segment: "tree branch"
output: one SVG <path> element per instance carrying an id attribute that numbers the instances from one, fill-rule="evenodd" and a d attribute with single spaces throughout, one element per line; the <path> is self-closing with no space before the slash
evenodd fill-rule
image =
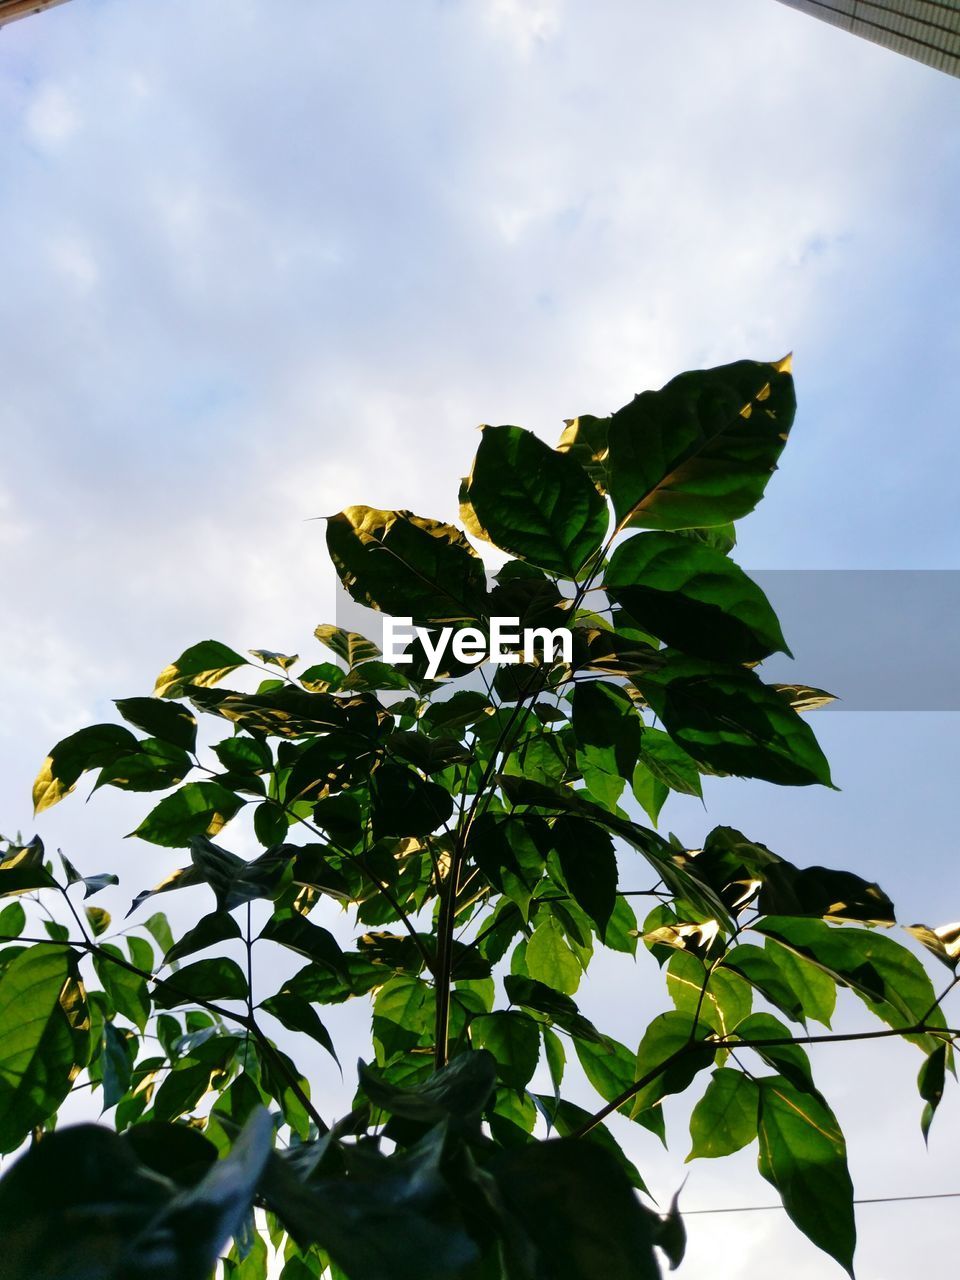
<path id="1" fill-rule="evenodd" d="M 722 1049 L 758 1049 L 803 1044 L 841 1043 L 924 1034 L 931 1034 L 940 1038 L 952 1040 L 960 1036 L 960 1029 L 929 1026 L 922 1022 L 913 1026 L 902 1028 L 891 1028 L 878 1031 L 741 1040 L 736 1038 L 688 1042 L 629 1086 L 570 1134 L 572 1138 L 585 1136 L 606 1118 L 634 1097 L 673 1065 L 693 1051 L 702 1051 L 705 1047 L 718 1051 Z"/>

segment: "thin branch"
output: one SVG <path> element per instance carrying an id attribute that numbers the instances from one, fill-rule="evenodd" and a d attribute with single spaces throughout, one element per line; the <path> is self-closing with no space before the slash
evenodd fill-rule
<path id="1" fill-rule="evenodd" d="M 880 1031 L 751 1039 L 742 1040 L 734 1038 L 688 1042 L 625 1089 L 568 1136 L 575 1138 L 585 1136 L 610 1115 L 634 1097 L 672 1066 L 693 1051 L 732 1049 L 760 1049 L 802 1044 L 841 1043 L 925 1034 L 930 1034 L 943 1039 L 960 1037 L 960 1030 L 929 1026 L 922 1022 L 910 1027 L 885 1029 Z"/>

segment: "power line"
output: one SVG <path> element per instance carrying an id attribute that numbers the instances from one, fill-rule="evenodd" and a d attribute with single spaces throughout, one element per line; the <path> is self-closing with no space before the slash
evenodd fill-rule
<path id="1" fill-rule="evenodd" d="M 936 1200 L 952 1198 L 960 1198 L 960 1192 L 950 1192 L 897 1196 L 854 1199 L 853 1203 L 857 1205 Z M 680 1209 L 681 1217 L 700 1215 L 738 1213 L 768 1211 L 783 1211 L 783 1204 L 760 1205 L 733 1207 L 723 1207 L 700 1209 Z"/>

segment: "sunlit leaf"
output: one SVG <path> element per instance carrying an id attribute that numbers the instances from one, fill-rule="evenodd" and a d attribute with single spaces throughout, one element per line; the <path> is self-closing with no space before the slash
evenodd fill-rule
<path id="1" fill-rule="evenodd" d="M 155 698 L 177 698 L 183 696 L 189 686 L 209 687 L 218 683 L 233 671 L 247 664 L 247 659 L 219 641 L 207 640 L 190 647 L 178 659 L 163 670 L 157 678 L 154 691 Z"/>
<path id="2" fill-rule="evenodd" d="M 732 1154 L 752 1142 L 757 1137 L 759 1093 L 758 1085 L 740 1070 L 719 1067 L 713 1073 L 705 1093 L 693 1110 L 690 1121 L 692 1145 L 688 1160 L 696 1158 L 715 1158 Z"/>
<path id="3" fill-rule="evenodd" d="M 80 1069 L 85 1065 L 89 1048 L 89 1022 L 84 993 L 71 952 L 66 948 L 41 943 L 30 947 L 14 958 L 0 976 L 0 1153 L 14 1151 L 34 1127 L 47 1119 L 61 1104 Z"/>
<path id="4" fill-rule="evenodd" d="M 101 724 L 80 730 L 59 742 L 48 755 L 33 785 L 34 812 L 39 813 L 53 806 L 71 792 L 82 774 L 91 769 L 106 766 L 121 756 L 137 749 L 137 739 L 129 730 L 119 725 Z"/>
<path id="5" fill-rule="evenodd" d="M 498 546 L 541 568 L 575 578 L 590 557 L 598 550 L 608 527 L 608 508 L 585 472 L 572 457 L 556 452 L 530 432 L 514 426 L 486 427 L 467 483 L 466 498 L 486 536 Z"/>
<path id="6" fill-rule="evenodd" d="M 796 1089 L 789 1081 L 778 1077 L 760 1079 L 759 1136 L 758 1168 L 762 1176 L 776 1188 L 792 1221 L 819 1247 L 836 1259 L 852 1277 L 856 1233 L 853 1202 L 853 1190 L 847 1167 L 845 1141 L 835 1118 L 822 1099 Z"/>
<path id="7" fill-rule="evenodd" d="M 773 363 L 747 361 L 678 375 L 659 390 L 642 393 L 611 417 L 607 432 L 607 482 L 619 524 L 670 530 L 718 526 L 747 515 L 759 503 L 788 436 L 796 406 L 788 359 Z"/>
<path id="8" fill-rule="evenodd" d="M 196 782 L 186 784 L 171 795 L 163 799 L 131 834 L 149 842 L 166 847 L 187 847 L 192 837 L 200 835 L 212 836 L 217 834 L 245 803 L 239 796 L 214 782 Z"/>
<path id="9" fill-rule="evenodd" d="M 404 511 L 383 511 L 363 506 L 352 506 L 327 521 L 327 546 L 342 583 L 357 602 L 399 617 L 412 617 L 416 623 L 444 625 L 478 619 L 484 616 L 486 591 L 484 566 L 461 532 L 454 527 Z"/>

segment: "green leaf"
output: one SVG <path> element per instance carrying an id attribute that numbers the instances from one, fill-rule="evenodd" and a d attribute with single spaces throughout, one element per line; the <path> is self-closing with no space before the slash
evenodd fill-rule
<path id="1" fill-rule="evenodd" d="M 709 885 L 687 871 L 677 858 L 674 846 L 651 830 L 606 809 L 566 786 L 547 786 L 527 779 L 501 774 L 497 780 L 512 805 L 533 807 L 548 813 L 571 813 L 588 818 L 619 836 L 640 851 L 674 895 L 681 899 L 702 920 L 716 920 L 723 926 L 732 924 L 722 901 Z"/>
<path id="2" fill-rule="evenodd" d="M 317 639 L 345 662 L 350 670 L 362 663 L 382 656 L 381 650 L 370 640 L 358 633 L 346 630 L 332 624 L 320 624 L 315 629 L 314 635 Z"/>
<path id="3" fill-rule="evenodd" d="M 253 695 L 195 687 L 191 688 L 191 699 L 201 709 L 218 715 L 251 732 L 287 738 L 295 738 L 343 727 L 357 716 L 373 718 L 372 708 L 359 699 L 347 704 L 326 693 L 312 693 L 291 684 L 280 683 L 277 687 L 262 689 Z"/>
<path id="4" fill-rule="evenodd" d="M 601 494 L 605 494 L 607 481 L 605 461 L 607 454 L 607 436 L 610 419 L 587 414 L 565 421 L 565 428 L 556 447 L 556 452 L 568 454 L 587 472 Z"/>
<path id="5" fill-rule="evenodd" d="M 152 737 L 192 752 L 196 746 L 197 720 L 187 708 L 172 702 L 165 702 L 153 697 L 135 697 L 113 701 L 123 718 Z"/>
<path id="6" fill-rule="evenodd" d="M 856 1238 L 852 1184 L 848 1173 L 844 1138 L 833 1114 L 821 1098 L 797 1090 L 790 1082 L 777 1076 L 760 1080 L 758 1168 L 762 1176 L 776 1188 L 792 1221 L 813 1243 L 833 1257 L 852 1276 Z"/>
<path id="7" fill-rule="evenodd" d="M 85 877 L 81 875 L 65 856 L 62 850 L 58 850 L 59 855 L 67 877 L 67 885 L 71 886 L 80 882 L 85 886 L 84 896 L 85 900 L 109 886 L 119 884 L 119 878 L 113 873 L 103 873 Z"/>
<path id="8" fill-rule="evenodd" d="M 591 681 L 576 684 L 573 692 L 571 722 L 577 745 L 576 760 L 593 794 L 609 808 L 614 808 L 626 782 L 632 778 L 640 747 L 642 723 L 636 710 L 623 689 L 606 681 Z"/>
<path id="9" fill-rule="evenodd" d="M 265 664 L 275 666 L 285 672 L 298 661 L 299 655 L 288 655 L 276 651 L 263 649 L 251 649 L 250 654 Z"/>
<path id="10" fill-rule="evenodd" d="M 575 1042 L 576 1053 L 587 1079 L 604 1101 L 612 1102 L 626 1092 L 636 1081 L 636 1055 L 624 1045 L 610 1037 L 604 1036 L 599 1043 L 579 1040 Z M 656 1105 L 644 1110 L 637 1110 L 631 1097 L 618 1108 L 619 1113 L 635 1121 L 663 1138 L 662 1117 L 661 1109 Z"/>
<path id="11" fill-rule="evenodd" d="M 123 790 L 142 792 L 168 789 L 183 780 L 193 767 L 193 763 L 184 749 L 156 739 L 145 739 L 139 745 L 139 749 L 128 755 L 123 755 L 102 768 L 95 785 L 95 790 L 107 784 Z"/>
<path id="12" fill-rule="evenodd" d="M 960 924 L 953 923 L 933 928 L 920 924 L 906 927 L 906 931 L 914 937 L 954 973 L 960 961 Z"/>
<path id="13" fill-rule="evenodd" d="M 412 617 L 415 624 L 445 625 L 476 620 L 484 616 L 486 595 L 484 566 L 463 535 L 456 527 L 401 511 L 382 511 L 363 506 L 352 506 L 327 520 L 327 547 L 343 585 L 357 602 L 399 617 Z"/>
<path id="14" fill-rule="evenodd" d="M 253 813 L 254 833 L 260 844 L 269 849 L 284 840 L 289 829 L 289 820 L 287 814 L 281 806 L 271 801 L 266 801 L 255 806 Z"/>
<path id="15" fill-rule="evenodd" d="M 33 785 L 33 799 L 35 815 L 56 804 L 72 791 L 81 775 L 86 771 L 107 765 L 119 757 L 138 749 L 138 739 L 127 729 L 119 725 L 99 724 L 80 730 L 57 743 L 45 760 Z"/>
<path id="16" fill-rule="evenodd" d="M 104 1022 L 102 1048 L 98 1063 L 102 1078 L 104 1111 L 114 1106 L 126 1095 L 130 1087 L 137 1046 L 137 1039 L 134 1033 L 124 1033 L 112 1022 Z"/>
<path id="17" fill-rule="evenodd" d="M 27 845 L 21 846 L 12 846 L 0 860 L 0 897 L 23 893 L 40 888 L 50 887 L 54 882 L 44 863 L 45 852 L 43 842 L 36 834 Z"/>
<path id="18" fill-rule="evenodd" d="M 162 1280 L 168 1263 L 175 1264 L 164 1249 L 157 1264 L 151 1264 L 145 1248 L 135 1270 L 119 1270 L 132 1238 L 138 1237 L 171 1197 L 170 1186 L 140 1165 L 129 1143 L 107 1128 L 85 1123 L 46 1134 L 7 1169 L 0 1183 L 0 1232 L 3 1238 L 3 1263 L 5 1280 L 36 1280 L 40 1278 L 69 1277 L 79 1280 L 110 1280 L 122 1274 L 137 1276 L 137 1280 Z M 176 1270 L 177 1276 L 195 1280 L 193 1273 Z"/>
<path id="19" fill-rule="evenodd" d="M 645 725 L 640 741 L 639 762 L 658 780 L 671 790 L 701 798 L 702 792 L 699 772 L 693 759 L 664 731 Z"/>
<path id="20" fill-rule="evenodd" d="M 792 424 L 796 405 L 788 358 L 774 363 L 743 361 L 707 370 L 680 374 L 658 391 L 644 392 L 610 418 L 607 434 L 606 478 L 619 525 L 669 530 L 708 528 L 741 518 L 756 507 L 774 470 Z"/>
<path id="21" fill-rule="evenodd" d="M 422 778 L 412 770 L 400 765 L 386 762 L 379 765 L 370 778 L 374 840 L 386 836 L 420 836 L 429 834 L 444 824 L 453 812 L 453 798 L 443 786 Z"/>
<path id="22" fill-rule="evenodd" d="M 272 897 L 286 867 L 290 865 L 290 845 L 267 851 L 249 862 L 200 835 L 190 838 L 192 866 L 189 870 L 189 884 L 206 883 L 214 891 L 219 910 L 228 912 L 253 900 Z"/>
<path id="23" fill-rule="evenodd" d="M 215 836 L 243 806 L 245 802 L 233 792 L 214 782 L 190 782 L 160 802 L 131 834 L 154 844 L 166 847 L 187 847 L 192 837 L 202 835 Z"/>
<path id="24" fill-rule="evenodd" d="M 496 1078 L 496 1062 L 493 1055 L 481 1049 L 459 1054 L 449 1065 L 440 1069 L 423 1084 L 410 1089 L 403 1089 L 388 1083 L 377 1073 L 360 1061 L 358 1067 L 362 1088 L 371 1102 L 394 1115 L 429 1124 L 448 1119 L 470 1122 L 478 1121 L 493 1092 Z"/>
<path id="25" fill-rule="evenodd" d="M 206 1280 L 229 1239 L 235 1235 L 252 1210 L 253 1202 L 273 1145 L 273 1123 L 265 1109 L 259 1108 L 250 1116 L 228 1155 L 214 1163 L 198 1183 L 181 1191 L 151 1225 L 151 1231 L 135 1238 L 116 1274 L 137 1275 L 138 1280 L 161 1280 L 160 1274 L 150 1278 L 145 1272 L 157 1238 L 174 1241 L 176 1257 L 166 1275 L 176 1275 L 179 1280 Z"/>
<path id="26" fill-rule="evenodd" d="M 233 917 L 223 911 L 216 911 L 203 917 L 196 926 L 186 932 L 165 954 L 163 960 L 164 965 L 172 964 L 189 955 L 226 941 L 242 937 L 241 929 Z"/>
<path id="27" fill-rule="evenodd" d="M 945 1025 L 931 981 L 915 955 L 888 937 L 872 931 L 847 927 L 836 929 L 819 920 L 769 916 L 754 927 L 776 943 L 817 965 L 825 973 L 851 988 L 876 1015 L 893 1028 L 914 1026 L 922 1021 L 934 1027 Z M 931 1034 L 910 1037 L 929 1054 L 939 1042 Z"/>
<path id="28" fill-rule="evenodd" d="M 649 532 L 632 537 L 617 547 L 607 568 L 603 584 L 608 597 L 625 609 L 642 628 L 672 647 L 697 657 L 733 663 L 757 662 L 778 651 L 789 653 L 777 617 L 761 589 L 723 553 L 670 532 Z"/>
<path id="29" fill-rule="evenodd" d="M 659 672 L 637 675 L 634 680 L 672 738 L 694 759 L 713 770 L 788 785 L 809 785 L 817 782 L 831 787 L 829 766 L 809 726 L 771 687 L 764 685 L 752 671 L 706 663 L 691 658 L 671 657 Z"/>
<path id="30" fill-rule="evenodd" d="M 305 999 L 290 993 L 280 992 L 262 1002 L 261 1008 L 273 1016 L 288 1030 L 306 1034 L 321 1044 L 334 1059 L 339 1063 L 332 1038 L 313 1007 Z"/>
<path id="31" fill-rule="evenodd" d="M 541 568 L 575 578 L 599 548 L 607 532 L 609 518 L 606 504 L 585 472 L 574 459 L 552 449 L 532 433 L 515 426 L 486 427 L 466 487 L 466 499 L 486 537 L 500 547 Z"/>
<path id="32" fill-rule="evenodd" d="M 0 976 L 0 1153 L 15 1151 L 33 1127 L 45 1121 L 63 1102 L 75 1077 L 86 1063 L 89 1050 L 89 1020 L 85 997 L 70 950 L 39 943 L 15 956 Z"/>
<path id="33" fill-rule="evenodd" d="M 240 774 L 245 773 L 259 774 L 269 772 L 273 767 L 273 755 L 266 743 L 245 735 L 238 735 L 214 745 L 212 749 L 226 770 Z"/>
<path id="34" fill-rule="evenodd" d="M 530 977 L 564 994 L 571 995 L 577 990 L 582 974 L 581 965 L 565 939 L 563 930 L 556 918 L 552 915 L 538 923 L 527 944 L 526 953 L 526 964 Z"/>
<path id="35" fill-rule="evenodd" d="M 166 916 L 161 912 L 157 912 L 147 919 L 144 926 L 154 939 L 164 954 L 174 947 L 174 939 Z"/>
<path id="36" fill-rule="evenodd" d="M 85 915 L 94 937 L 99 937 L 109 928 L 111 921 L 110 913 L 102 908 L 95 906 L 88 906 L 84 908 Z"/>
<path id="37" fill-rule="evenodd" d="M 590 1112 L 566 1099 L 541 1095 L 533 1095 L 539 1111 L 546 1117 L 549 1129 L 555 1129 L 558 1136 L 569 1137 L 578 1132 L 593 1119 Z M 637 1190 L 649 1194 L 648 1188 L 636 1167 L 624 1152 L 605 1125 L 601 1124 L 589 1129 L 583 1140 L 593 1142 L 607 1150 L 618 1162 L 632 1185 Z M 655 1130 L 660 1137 L 660 1130 Z M 649 1116 L 654 1113 L 645 1113 Z"/>
<path id="38" fill-rule="evenodd" d="M 329 662 L 323 662 L 318 664 L 314 664 L 302 671 L 297 678 L 303 687 L 312 692 L 327 692 L 338 689 L 344 681 L 345 674 L 339 666 Z"/>
<path id="39" fill-rule="evenodd" d="M 699 1072 L 712 1064 L 716 1052 L 712 1045 L 702 1043 L 710 1031 L 702 1016 L 695 1029 L 691 1015 L 680 1011 L 671 1011 L 658 1016 L 648 1026 L 639 1045 L 635 1070 L 636 1081 L 651 1076 L 650 1082 L 635 1094 L 631 1107 L 631 1115 L 652 1107 L 667 1095 L 684 1091 Z"/>
<path id="40" fill-rule="evenodd" d="M 576 1039 L 602 1043 L 605 1039 L 589 1020 L 580 1014 L 577 1004 L 568 996 L 536 980 L 520 975 L 511 974 L 504 977 L 504 986 L 510 1002 L 544 1015 Z"/>
<path id="41" fill-rule="evenodd" d="M 767 1000 L 794 1021 L 803 1021 L 806 1015 L 803 1002 L 786 975 L 766 949 L 750 944 L 740 944 L 727 952 L 723 960 L 723 967 L 737 973 L 748 982 Z"/>
<path id="42" fill-rule="evenodd" d="M 508 1086 L 519 1091 L 524 1089 L 533 1075 L 539 1059 L 540 1028 L 532 1018 L 521 1012 L 501 1011 L 474 1017 L 470 1025 L 471 1041 L 474 1047 L 488 1050 L 496 1060 L 498 1077 Z"/>
<path id="43" fill-rule="evenodd" d="M 363 1164 L 357 1177 L 313 1177 L 307 1185 L 279 1160 L 272 1161 L 261 1189 L 266 1201 L 302 1247 L 315 1241 L 337 1264 L 332 1273 L 340 1280 L 344 1274 L 364 1280 L 466 1280 L 477 1275 L 479 1248 L 464 1226 L 442 1164 L 446 1156 L 447 1139 L 443 1128 L 435 1128 L 413 1147 L 388 1159 Z"/>
<path id="44" fill-rule="evenodd" d="M 751 1012 L 752 996 L 749 984 L 734 972 L 721 967 L 714 968 L 711 973 L 698 957 L 686 950 L 676 950 L 670 959 L 667 972 L 667 987 L 677 1009 L 691 1017 L 699 1010 L 707 1024 L 723 1036 L 729 1034 Z"/>
<path id="45" fill-rule="evenodd" d="M 925 1060 L 918 1075 L 918 1090 L 925 1104 L 921 1118 L 921 1128 L 925 1143 L 929 1142 L 929 1133 L 935 1113 L 941 1101 L 945 1085 L 945 1076 L 948 1046 L 942 1042 Z"/>
<path id="46" fill-rule="evenodd" d="M 371 660 L 351 670 L 337 687 L 343 692 L 351 691 L 356 692 L 387 690 L 405 690 L 411 687 L 410 682 L 400 670 L 385 662 Z"/>
<path id="47" fill-rule="evenodd" d="M 897 922 L 892 902 L 879 886 L 851 873 L 815 866 L 798 869 L 788 862 L 779 859 L 765 868 L 756 908 L 764 914 L 773 915 L 816 916 L 833 923 L 856 921 L 873 925 L 891 926 Z"/>
<path id="48" fill-rule="evenodd" d="M 123 1141 L 132 1148 L 143 1165 L 180 1186 L 194 1186 L 217 1161 L 217 1150 L 213 1143 L 196 1130 L 185 1125 L 156 1122 L 148 1122 L 132 1126 L 123 1135 Z"/>
<path id="49" fill-rule="evenodd" d="M 594 923 L 601 941 L 605 940 L 606 931 L 617 902 L 617 862 L 612 840 L 608 832 L 585 819 L 570 815 L 561 815 L 553 823 L 551 833 L 563 877 L 573 898 Z"/>
<path id="50" fill-rule="evenodd" d="M 798 1043 L 762 1044 L 763 1041 L 790 1040 L 792 1032 L 786 1026 L 773 1016 L 762 1011 L 746 1017 L 735 1029 L 736 1037 L 746 1042 L 751 1041 L 756 1042 L 754 1050 L 764 1062 L 787 1079 L 795 1088 L 805 1092 L 817 1093 L 814 1084 L 809 1059 L 804 1049 Z"/>
<path id="51" fill-rule="evenodd" d="M 261 931 L 260 938 L 276 942 L 315 962 L 322 964 L 334 972 L 343 972 L 343 953 L 332 934 L 326 929 L 315 924 L 296 912 L 280 912 L 272 916 Z"/>
<path id="52" fill-rule="evenodd" d="M 719 1067 L 713 1073 L 706 1091 L 693 1110 L 690 1121 L 692 1147 L 687 1161 L 696 1158 L 714 1158 L 729 1155 L 743 1148 L 757 1137 L 759 1093 L 758 1085 L 741 1071 Z"/>
<path id="53" fill-rule="evenodd" d="M 248 993 L 247 980 L 241 968 L 234 960 L 224 957 L 219 957 L 197 961 L 179 970 L 171 977 L 157 984 L 153 996 L 157 1009 L 170 1009 L 186 1003 L 197 1003 L 210 1000 L 235 999 L 245 999 Z"/>
<path id="54" fill-rule="evenodd" d="M 18 937 L 22 932 L 26 923 L 26 914 L 22 905 L 18 902 L 12 902 L 0 912 L 0 936 L 6 941 Z"/>
<path id="55" fill-rule="evenodd" d="M 559 1091 L 564 1075 L 566 1060 L 566 1056 L 563 1043 L 559 1036 L 546 1025 L 541 1025 L 540 1029 L 542 1034 L 544 1053 L 556 1097 L 559 1098 Z"/>
<path id="56" fill-rule="evenodd" d="M 153 695 L 158 698 L 178 698 L 184 696 L 190 686 L 208 688 L 218 683 L 233 671 L 248 664 L 244 657 L 218 641 L 207 640 L 190 647 L 178 659 L 163 670 L 157 678 Z"/>
<path id="57" fill-rule="evenodd" d="M 117 1012 L 128 1019 L 143 1033 L 150 1014 L 151 1004 L 149 992 L 144 977 L 125 967 L 125 959 L 119 948 L 110 943 L 102 943 L 93 958 L 95 970 L 106 993 Z"/>
<path id="58" fill-rule="evenodd" d="M 783 976 L 790 989 L 800 1002 L 804 1018 L 810 1018 L 829 1028 L 836 1005 L 836 984 L 832 976 L 824 972 L 814 964 L 791 951 L 771 942 L 763 949 L 775 967 Z"/>
<path id="59" fill-rule="evenodd" d="M 437 701 L 431 702 L 422 715 L 420 722 L 422 730 L 434 736 L 452 734 L 458 735 L 478 721 L 492 714 L 494 709 L 486 695 L 477 691 L 469 690 L 457 690 L 450 697 Z"/>

